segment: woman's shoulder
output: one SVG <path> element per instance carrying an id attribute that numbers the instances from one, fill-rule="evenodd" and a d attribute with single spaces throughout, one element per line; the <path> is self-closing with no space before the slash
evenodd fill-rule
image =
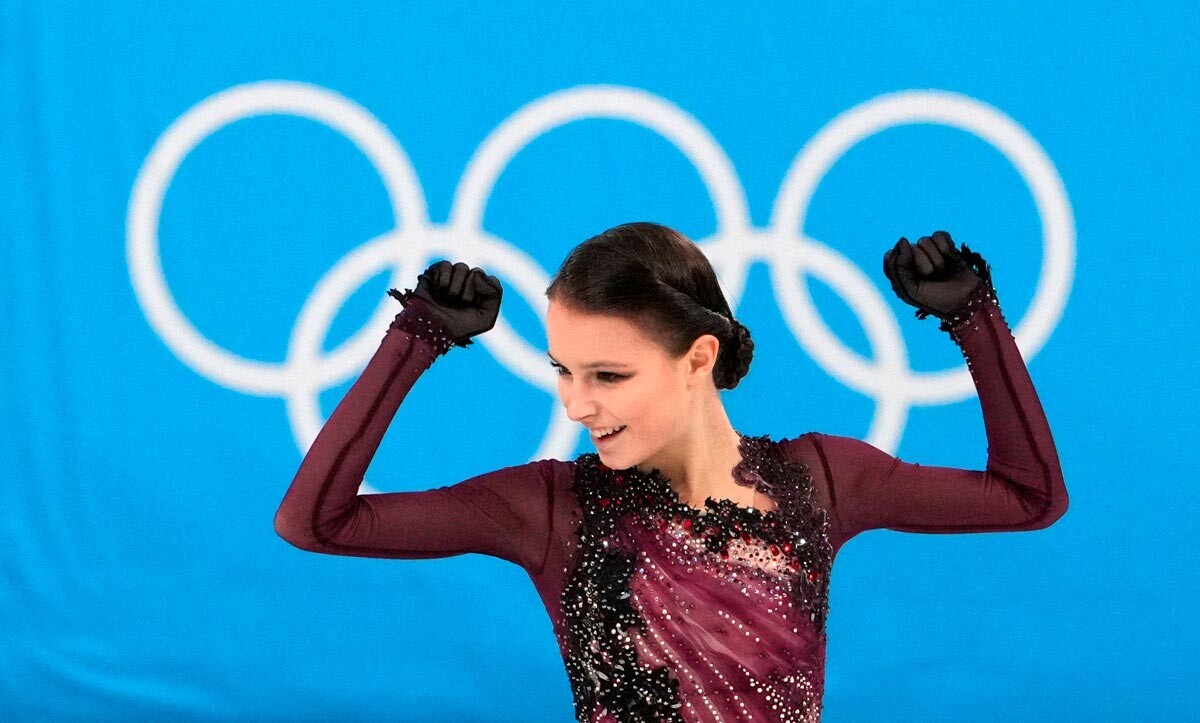
<path id="1" fill-rule="evenodd" d="M 772 440 L 783 452 L 789 459 L 809 463 L 819 456 L 821 439 L 824 435 L 811 430 L 798 433 L 771 437 Z"/>
<path id="2" fill-rule="evenodd" d="M 555 497 L 566 496 L 574 489 L 576 480 L 581 469 L 588 464 L 591 458 L 598 457 L 595 453 L 588 454 L 584 453 L 572 458 L 561 459 L 548 457 L 537 459 L 531 463 L 538 471 L 543 478 L 551 495 Z"/>
<path id="3" fill-rule="evenodd" d="M 857 452 L 863 447 L 871 445 L 856 438 L 811 430 L 792 436 L 778 439 L 778 443 L 789 457 L 811 464 L 828 465 L 829 458 Z"/>
<path id="4" fill-rule="evenodd" d="M 578 462 L 574 459 L 563 459 L 548 457 L 532 460 L 529 465 L 533 467 L 550 483 L 572 477 Z"/>
<path id="5" fill-rule="evenodd" d="M 837 454 L 836 450 L 830 452 L 830 441 L 842 438 L 812 430 L 778 438 L 776 442 L 782 456 L 795 467 L 799 468 L 817 487 L 824 487 L 830 472 L 830 454 Z"/>

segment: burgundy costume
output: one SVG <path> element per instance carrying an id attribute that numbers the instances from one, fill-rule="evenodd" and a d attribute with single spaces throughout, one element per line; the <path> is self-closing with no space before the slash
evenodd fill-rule
<path id="1" fill-rule="evenodd" d="M 861 531 L 879 528 L 928 534 L 1032 530 L 1046 527 L 1064 514 L 1068 500 L 1054 442 L 1038 396 L 990 285 L 981 285 L 969 302 L 942 324 L 965 356 L 980 399 L 989 446 L 985 471 L 910 464 L 854 438 L 811 432 L 788 438 L 741 435 L 742 463 L 733 471 L 738 484 L 754 485 L 775 504 L 767 511 L 740 506 L 729 500 L 708 498 L 702 510 L 682 502 L 661 472 L 606 468 L 592 452 L 568 461 L 545 459 L 488 472 L 450 486 L 421 491 L 358 495 L 359 485 L 393 417 L 417 378 L 452 346 L 442 327 L 416 298 L 398 314 L 369 363 L 332 414 L 305 457 L 275 519 L 278 534 L 302 549 L 332 554 L 392 558 L 432 558 L 475 552 L 508 560 L 526 569 L 550 616 L 569 679 L 578 721 L 819 721 L 822 707 L 829 581 L 833 559 L 841 545 Z"/>

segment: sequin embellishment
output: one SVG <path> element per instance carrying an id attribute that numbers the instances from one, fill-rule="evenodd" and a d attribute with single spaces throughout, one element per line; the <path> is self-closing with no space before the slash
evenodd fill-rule
<path id="1" fill-rule="evenodd" d="M 404 331 L 425 342 L 432 347 L 434 358 L 441 356 L 454 346 L 468 346 L 474 343 L 470 338 L 456 340 L 451 336 L 444 323 L 430 312 L 426 301 L 420 297 L 414 296 L 411 288 L 402 293 L 393 288 L 387 293 L 401 303 L 404 308 L 394 318 L 389 327 Z"/>
<path id="2" fill-rule="evenodd" d="M 965 243 L 960 246 L 960 254 L 967 266 L 971 268 L 980 279 L 980 283 L 950 311 L 944 314 L 935 314 L 941 321 L 938 329 L 950 333 L 956 342 L 958 333 L 965 330 L 974 314 L 988 302 L 997 304 L 990 266 L 982 256 L 969 248 Z M 924 319 L 931 315 L 930 311 L 918 309 L 915 314 L 917 319 Z"/>
<path id="3" fill-rule="evenodd" d="M 805 465 L 787 457 L 778 443 L 765 436 L 739 435 L 742 460 L 733 471 L 736 483 L 754 487 L 775 502 L 775 509 L 764 511 L 709 497 L 701 510 L 683 502 L 657 468 L 645 474 L 634 467 L 617 471 L 602 464 L 595 452 L 577 457 L 573 489 L 582 509 L 574 565 L 562 593 L 565 660 L 578 720 L 653 721 L 722 720 L 721 710 L 739 720 L 750 719 L 746 704 L 781 721 L 817 721 L 820 715 L 829 579 L 833 556 L 826 511 L 813 502 L 812 480 Z M 696 613 L 695 595 L 733 601 L 730 609 L 703 610 L 713 631 L 695 631 L 687 617 Z M 660 560 L 639 547 L 638 540 L 664 543 L 656 551 Z M 728 636 L 729 645 L 703 644 L 711 636 Z M 685 645 L 670 638 L 672 629 L 690 637 Z M 764 660 L 730 659 L 731 652 Z M 704 579 L 692 577 L 703 569 L 715 576 Z M 678 574 L 688 574 L 685 592 L 682 587 Z M 794 649 L 812 650 L 812 656 L 792 653 Z M 635 578 L 643 595 L 634 595 Z M 738 612 L 737 603 L 750 608 Z"/>

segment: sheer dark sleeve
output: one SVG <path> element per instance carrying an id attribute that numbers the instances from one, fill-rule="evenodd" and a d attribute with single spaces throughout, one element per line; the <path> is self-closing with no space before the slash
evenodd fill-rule
<path id="1" fill-rule="evenodd" d="M 958 344 L 968 364 L 981 405 L 988 444 L 986 467 L 982 470 L 957 469 L 903 461 L 863 441 L 849 437 L 810 432 L 792 441 L 792 448 L 808 462 L 817 483 L 821 485 L 843 541 L 864 530 L 880 528 L 920 533 L 960 533 L 1033 530 L 1047 527 L 1064 515 L 1069 503 L 1060 464 L 1048 422 L 1018 348 L 989 286 L 980 286 L 967 311 L 941 325 Z M 952 429 L 945 431 L 939 440 L 946 445 L 956 444 Z"/>
<path id="2" fill-rule="evenodd" d="M 364 475 L 399 407 L 418 377 L 452 346 L 442 326 L 425 312 L 421 300 L 415 298 L 396 316 L 371 360 L 330 416 L 306 454 L 275 516 L 274 526 L 279 537 L 304 550 L 341 555 L 395 558 L 436 558 L 475 552 L 502 558 L 535 572 L 544 563 L 550 534 L 550 490 L 553 459 L 499 468 L 452 485 L 421 491 L 358 495 Z"/>

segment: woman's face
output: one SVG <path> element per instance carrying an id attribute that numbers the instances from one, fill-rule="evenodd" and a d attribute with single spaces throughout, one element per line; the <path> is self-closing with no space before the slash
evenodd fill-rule
<path id="1" fill-rule="evenodd" d="M 558 374 L 558 393 L 569 417 L 593 431 L 591 437 L 603 463 L 613 469 L 625 469 L 641 462 L 674 439 L 683 428 L 694 388 L 707 375 L 711 384 L 711 365 L 697 369 L 693 353 L 674 360 L 632 322 L 619 317 L 575 312 L 555 301 L 550 301 L 547 315 L 547 333 L 550 361 Z M 598 431 L 621 426 L 626 427 L 609 439 L 598 439 Z"/>

